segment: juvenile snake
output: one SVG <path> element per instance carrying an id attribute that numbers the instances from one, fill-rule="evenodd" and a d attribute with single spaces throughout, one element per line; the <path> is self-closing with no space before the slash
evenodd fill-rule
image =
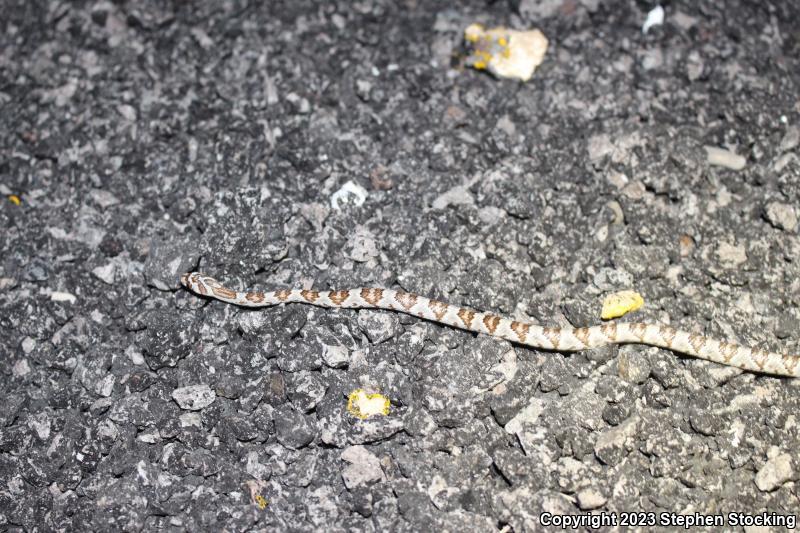
<path id="1" fill-rule="evenodd" d="M 755 372 L 784 376 L 800 377 L 800 356 L 781 354 L 716 340 L 697 334 L 675 329 L 669 326 L 640 323 L 622 323 L 610 322 L 599 326 L 576 328 L 544 327 L 466 308 L 454 306 L 418 295 L 398 290 L 378 288 L 360 288 L 347 290 L 327 291 L 288 289 L 264 292 L 239 292 L 226 288 L 217 280 L 196 272 L 181 275 L 181 283 L 193 292 L 229 303 L 249 307 L 264 307 L 287 303 L 303 303 L 328 308 L 371 308 L 397 311 L 469 331 L 482 333 L 534 348 L 567 352 L 584 350 L 611 344 L 635 343 L 660 347 L 699 358 Z"/>

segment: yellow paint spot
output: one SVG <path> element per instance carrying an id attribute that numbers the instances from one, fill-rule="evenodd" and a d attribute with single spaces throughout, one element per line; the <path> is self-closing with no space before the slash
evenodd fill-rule
<path id="1" fill-rule="evenodd" d="M 466 28 L 464 33 L 465 39 L 469 42 L 474 43 L 478 41 L 484 32 L 484 27 L 480 24 L 474 23 L 476 24 L 472 24 Z"/>
<path id="2" fill-rule="evenodd" d="M 627 313 L 639 309 L 644 303 L 642 296 L 634 291 L 621 291 L 607 296 L 604 300 L 601 314 L 601 318 L 605 320 L 621 317 Z"/>
<path id="3" fill-rule="evenodd" d="M 390 400 L 382 394 L 368 394 L 362 389 L 358 389 L 351 392 L 348 398 L 347 410 L 354 416 L 364 419 L 374 415 L 381 415 L 385 416 L 389 414 Z"/>
<path id="4" fill-rule="evenodd" d="M 259 494 L 257 494 L 254 498 L 257 504 L 262 510 L 266 508 L 268 504 L 268 502 L 264 497 Z"/>
<path id="5" fill-rule="evenodd" d="M 21 203 L 21 199 L 16 195 L 13 194 L 8 196 L 9 201 L 18 207 Z"/>

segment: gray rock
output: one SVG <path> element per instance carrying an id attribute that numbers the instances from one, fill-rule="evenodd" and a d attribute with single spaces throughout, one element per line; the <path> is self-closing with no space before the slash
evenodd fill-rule
<path id="1" fill-rule="evenodd" d="M 293 405 L 301 411 L 307 413 L 313 410 L 322 400 L 327 390 L 327 385 L 318 372 L 301 371 L 295 374 L 291 375 L 288 388 L 289 392 L 289 398 Z"/>
<path id="2" fill-rule="evenodd" d="M 368 419 L 351 428 L 347 438 L 350 444 L 365 444 L 387 439 L 404 429 L 404 421 L 391 417 L 381 416 Z"/>
<path id="3" fill-rule="evenodd" d="M 624 289 L 630 289 L 634 283 L 633 276 L 628 272 L 622 269 L 600 268 L 592 280 L 597 288 L 603 291 L 608 291 Z"/>
<path id="4" fill-rule="evenodd" d="M 275 426 L 278 442 L 291 449 L 299 449 L 303 448 L 312 442 L 316 435 L 316 431 L 306 416 L 286 404 L 277 408 L 274 415 Z"/>
<path id="5" fill-rule="evenodd" d="M 372 344 L 377 344 L 383 342 L 391 338 L 397 334 L 399 330 L 399 319 L 398 314 L 366 309 L 358 312 L 358 324 L 360 328 L 367 336 Z"/>
<path id="6" fill-rule="evenodd" d="M 193 257 L 185 253 L 186 245 L 179 240 L 172 240 L 166 241 L 154 239 L 150 244 L 148 256 L 144 268 L 145 275 L 149 284 L 163 291 L 173 290 L 179 286 L 179 279 L 180 275 L 190 270 L 192 265 L 195 261 Z"/>
<path id="7" fill-rule="evenodd" d="M 324 344 L 321 356 L 325 365 L 331 368 L 344 368 L 348 366 L 351 358 L 351 354 L 347 347 L 340 344 Z"/>
<path id="8" fill-rule="evenodd" d="M 520 0 L 518 4 L 518 10 L 521 16 L 528 20 L 534 21 L 538 21 L 542 19 L 556 15 L 562 7 L 562 0 Z"/>
<path id="9" fill-rule="evenodd" d="M 370 232 L 363 228 L 357 228 L 351 238 L 348 242 L 345 251 L 352 260 L 358 262 L 365 262 L 373 260 L 379 256 L 378 246 L 375 240 L 375 236 Z"/>
<path id="10" fill-rule="evenodd" d="M 92 189 L 90 192 L 90 197 L 101 209 L 105 210 L 109 207 L 116 205 L 120 203 L 118 198 L 114 194 L 109 191 L 100 189 Z"/>
<path id="11" fill-rule="evenodd" d="M 624 345 L 619 348 L 618 365 L 619 376 L 627 381 L 631 383 L 640 384 L 645 382 L 650 375 L 651 369 L 648 359 L 648 355 L 657 352 L 659 348 L 648 348 L 638 345 Z"/>
<path id="12" fill-rule="evenodd" d="M 640 418 L 637 416 L 633 416 L 619 425 L 602 433 L 595 443 L 594 451 L 596 455 L 603 463 L 613 466 L 618 464 L 630 451 L 633 447 L 636 436 L 639 430 Z"/>
<path id="13" fill-rule="evenodd" d="M 592 476 L 589 467 L 582 462 L 570 457 L 562 457 L 557 462 L 553 471 L 554 477 L 559 489 L 563 492 L 572 494 L 584 487 Z"/>
<path id="14" fill-rule="evenodd" d="M 185 313 L 179 314 L 166 310 L 153 310 L 145 314 L 145 322 L 139 335 L 140 339 L 139 343 L 142 349 L 144 359 L 151 370 L 157 370 L 164 367 L 175 367 L 179 362 L 190 354 L 193 348 L 193 344 L 199 333 L 196 328 L 193 315 Z"/>
<path id="15" fill-rule="evenodd" d="M 538 432 L 537 428 L 540 427 L 538 421 L 548 403 L 538 398 L 531 398 L 526 406 L 513 418 L 505 425 L 506 432 L 517 436 L 526 452 L 530 452 L 535 448 L 538 441 Z"/>
<path id="16" fill-rule="evenodd" d="M 323 486 L 310 491 L 305 502 L 305 506 L 308 518 L 315 529 L 320 530 L 324 529 L 331 524 L 336 522 L 343 507 L 333 489 L 329 486 Z"/>
<path id="17" fill-rule="evenodd" d="M 645 70 L 653 70 L 660 69 L 664 63 L 664 54 L 662 48 L 653 48 L 648 50 L 643 54 L 642 61 L 642 68 Z"/>
<path id="18" fill-rule="evenodd" d="M 40 259 L 36 258 L 26 265 L 24 270 L 23 279 L 34 282 L 45 281 L 49 278 L 49 268 L 47 264 Z"/>

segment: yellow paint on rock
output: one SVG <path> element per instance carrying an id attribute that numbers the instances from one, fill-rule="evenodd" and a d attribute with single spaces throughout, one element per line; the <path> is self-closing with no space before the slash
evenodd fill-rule
<path id="1" fill-rule="evenodd" d="M 494 75 L 500 78 L 510 78 L 528 81 L 536 69 L 542 62 L 548 46 L 548 41 L 542 32 L 536 29 L 525 31 L 514 30 L 503 27 L 498 27 L 486 30 L 481 24 L 472 24 L 464 30 L 464 38 L 471 48 L 471 53 L 466 59 L 467 65 L 479 70 L 487 69 Z"/>
<path id="2" fill-rule="evenodd" d="M 256 502 L 260 509 L 264 509 L 267 507 L 268 503 L 266 499 L 262 496 L 259 494 L 254 498 Z"/>
<path id="3" fill-rule="evenodd" d="M 642 296 L 638 293 L 634 291 L 622 291 L 608 295 L 604 300 L 601 315 L 602 319 L 606 320 L 620 317 L 628 313 L 639 309 L 644 303 Z"/>
<path id="4" fill-rule="evenodd" d="M 380 393 L 370 394 L 362 389 L 358 389 L 351 392 L 348 398 L 347 410 L 354 416 L 364 419 L 374 415 L 381 415 L 385 416 L 389 414 L 390 400 Z"/>

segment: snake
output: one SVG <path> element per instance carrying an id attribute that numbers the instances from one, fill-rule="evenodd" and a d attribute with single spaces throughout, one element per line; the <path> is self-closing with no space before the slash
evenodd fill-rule
<path id="1" fill-rule="evenodd" d="M 628 323 L 612 321 L 589 327 L 548 327 L 449 304 L 406 291 L 386 288 L 362 288 L 339 290 L 285 289 L 269 291 L 238 291 L 227 288 L 214 278 L 197 272 L 181 274 L 181 284 L 196 294 L 240 306 L 258 308 L 290 303 L 308 304 L 324 308 L 365 309 L 376 309 L 400 312 L 467 331 L 484 334 L 536 349 L 561 352 L 583 351 L 608 345 L 637 344 L 652 346 L 752 372 L 779 376 L 800 377 L 800 356 L 778 353 L 711 338 L 665 325 L 642 323 Z"/>

